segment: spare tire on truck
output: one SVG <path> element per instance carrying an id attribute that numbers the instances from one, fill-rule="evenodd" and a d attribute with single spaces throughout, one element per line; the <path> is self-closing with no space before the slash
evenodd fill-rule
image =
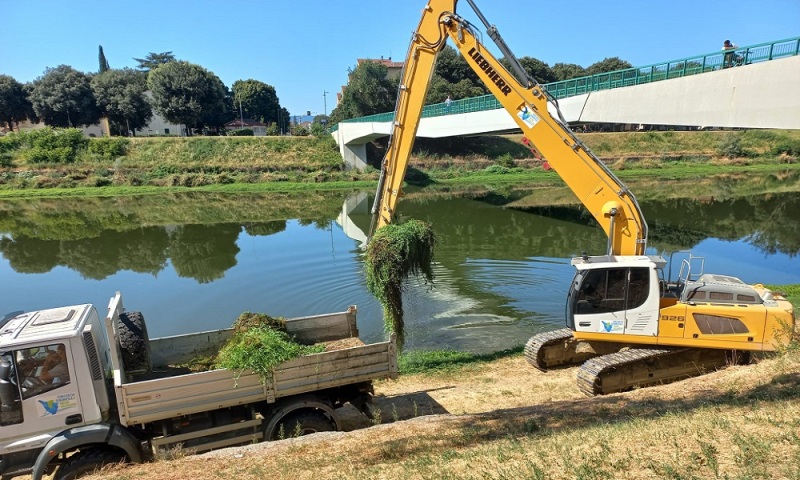
<path id="1" fill-rule="evenodd" d="M 120 314 L 117 323 L 117 329 L 123 365 L 127 373 L 141 373 L 149 371 L 151 367 L 149 341 L 145 321 L 143 315 L 139 312 L 126 312 Z"/>

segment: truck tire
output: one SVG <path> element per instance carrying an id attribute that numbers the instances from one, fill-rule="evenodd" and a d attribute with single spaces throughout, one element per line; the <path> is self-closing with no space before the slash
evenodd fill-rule
<path id="1" fill-rule="evenodd" d="M 291 412 L 281 419 L 267 437 L 271 440 L 277 440 L 310 434 L 320 432 L 331 431 L 335 431 L 336 427 L 333 421 L 326 413 L 321 410 L 315 409 L 304 409 Z"/>
<path id="2" fill-rule="evenodd" d="M 117 327 L 123 365 L 127 373 L 140 373 L 149 371 L 151 366 L 150 357 L 149 341 L 147 333 L 146 324 L 143 315 L 139 312 L 127 312 L 119 315 L 117 323 Z"/>
<path id="3" fill-rule="evenodd" d="M 120 451 L 103 448 L 94 448 L 86 450 L 82 450 L 68 457 L 53 476 L 53 480 L 74 480 L 79 478 L 84 475 L 90 474 L 103 468 L 103 466 L 121 463 L 127 460 L 126 454 Z"/>

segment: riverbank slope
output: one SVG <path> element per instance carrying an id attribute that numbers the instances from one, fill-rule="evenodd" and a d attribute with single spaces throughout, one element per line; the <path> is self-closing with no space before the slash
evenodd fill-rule
<path id="1" fill-rule="evenodd" d="M 15 134 L 0 138 L 0 197 L 83 195 L 117 195 L 191 189 L 208 189 L 226 191 L 288 191 L 302 189 L 332 189 L 373 186 L 377 179 L 377 167 L 386 147 L 386 139 L 369 144 L 368 153 L 372 166 L 363 172 L 346 169 L 331 137 L 224 137 L 88 139 L 58 131 L 41 132 Z M 663 175 L 686 176 L 754 169 L 758 171 L 780 171 L 797 168 L 797 160 L 800 156 L 800 132 L 751 130 L 678 132 L 666 131 L 582 134 L 580 138 L 612 169 L 627 177 Z M 542 163 L 522 144 L 520 135 L 463 138 L 418 139 L 409 167 L 408 181 L 419 184 L 442 183 L 478 183 L 486 181 L 558 181 L 557 175 L 542 168 Z"/>

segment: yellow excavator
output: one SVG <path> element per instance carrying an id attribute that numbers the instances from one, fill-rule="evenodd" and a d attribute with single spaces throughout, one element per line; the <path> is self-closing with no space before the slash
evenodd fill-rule
<path id="1" fill-rule="evenodd" d="M 391 135 L 381 170 L 370 234 L 393 221 L 437 55 L 449 38 L 473 70 L 516 122 L 527 140 L 555 170 L 608 235 L 607 251 L 601 256 L 584 255 L 571 259 L 576 271 L 566 299 L 566 329 L 534 335 L 526 344 L 524 354 L 529 363 L 542 371 L 556 366 L 582 363 L 577 375 L 579 388 L 588 395 L 604 394 L 686 378 L 736 362 L 749 361 L 750 351 L 772 351 L 789 341 L 794 330 L 793 307 L 784 297 L 759 285 L 751 286 L 732 276 L 702 273 L 702 261 L 684 259 L 676 282 L 664 277 L 665 258 L 646 254 L 648 228 L 637 200 L 625 185 L 573 134 L 561 114 L 556 100 L 524 70 L 493 26 L 489 24 L 472 0 L 467 1 L 513 70 L 513 75 L 482 45 L 477 28 L 456 12 L 456 0 L 429 0 L 407 53 L 399 87 Z"/>

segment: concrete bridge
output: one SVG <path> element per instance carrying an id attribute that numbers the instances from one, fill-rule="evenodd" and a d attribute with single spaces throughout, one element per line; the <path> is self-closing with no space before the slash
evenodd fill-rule
<path id="1" fill-rule="evenodd" d="M 659 64 L 548 84 L 544 86 L 558 101 L 562 113 L 568 123 L 608 123 L 737 128 L 800 129 L 800 54 L 800 37 L 738 49 L 732 57 L 721 52 Z M 455 101 L 449 106 L 442 104 L 426 106 L 417 136 L 431 138 L 520 131 L 511 116 L 490 96 Z M 393 113 L 387 113 L 341 122 L 333 134 L 346 165 L 359 169 L 366 167 L 366 144 L 373 140 L 390 134 Z"/>

